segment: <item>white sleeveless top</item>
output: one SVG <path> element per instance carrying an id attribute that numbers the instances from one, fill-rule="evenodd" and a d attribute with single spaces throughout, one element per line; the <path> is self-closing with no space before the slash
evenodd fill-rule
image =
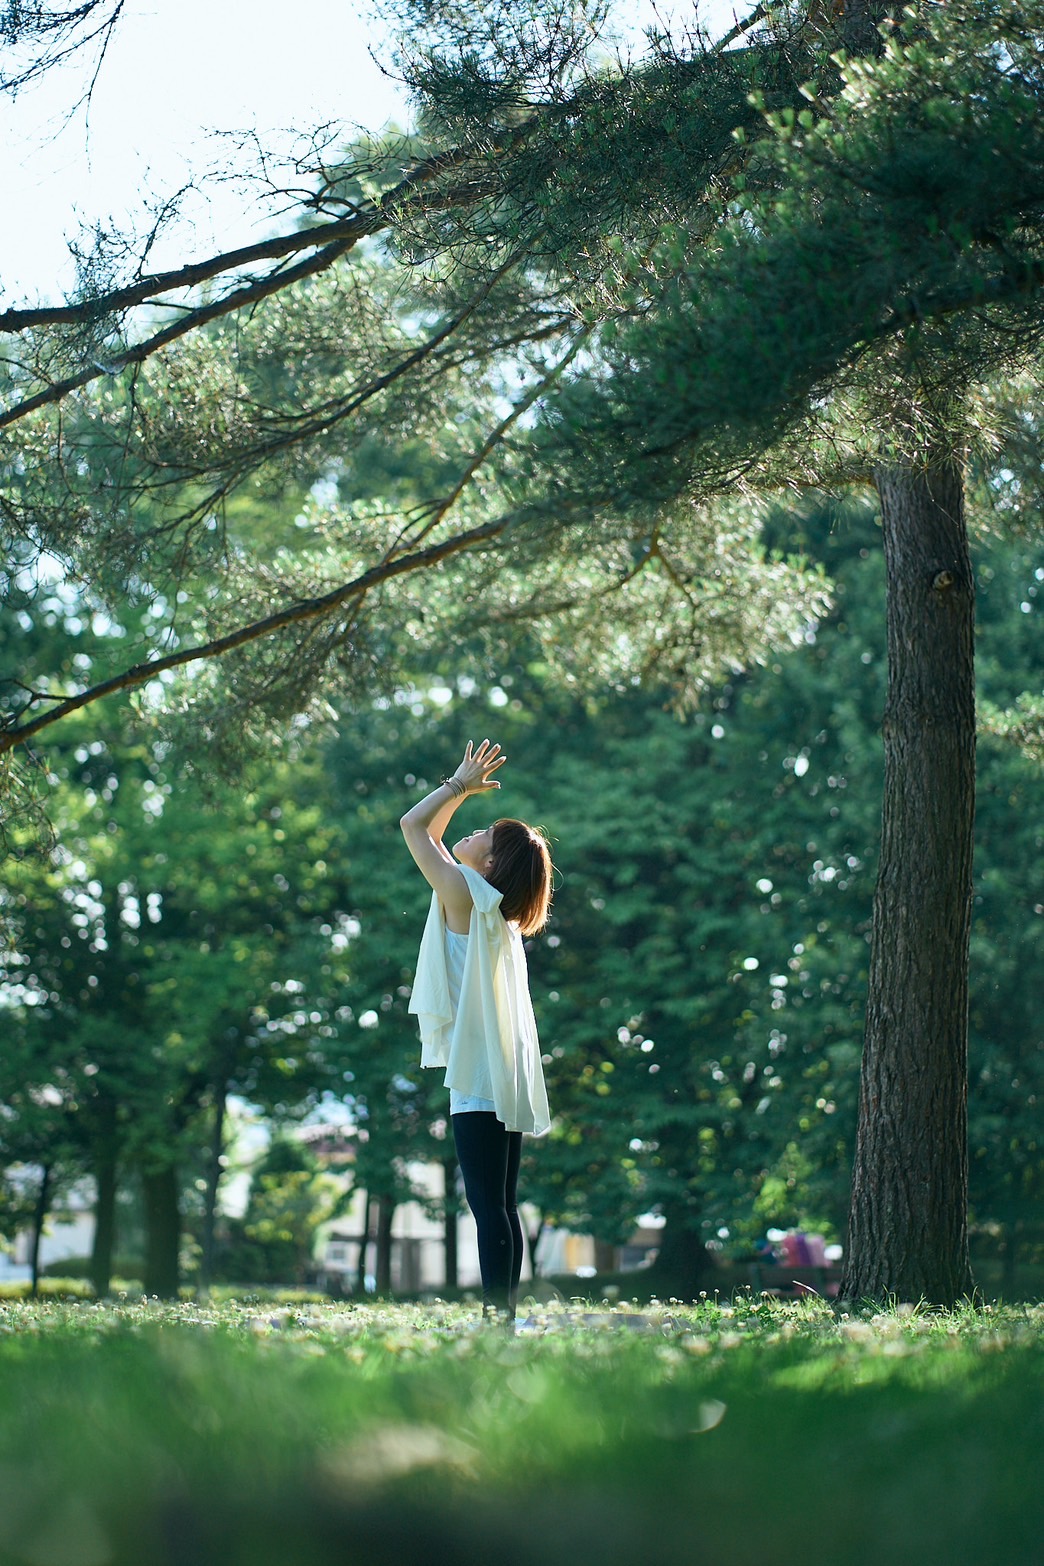
<path id="1" fill-rule="evenodd" d="M 418 1017 L 422 1041 L 421 1066 L 445 1068 L 445 1085 L 463 1095 L 492 1100 L 496 1114 L 506 1128 L 542 1136 L 551 1126 L 538 1038 L 529 992 L 525 952 L 518 926 L 505 920 L 499 911 L 502 894 L 469 866 L 460 866 L 473 900 L 468 936 L 452 940 L 454 967 L 463 952 L 458 992 L 454 998 L 450 978 L 450 945 L 438 896 L 433 894 L 421 944 L 409 1010 Z"/>
<path id="2" fill-rule="evenodd" d="M 458 1010 L 469 935 L 449 930 L 446 926 L 445 933 L 447 977 L 454 1016 Z M 495 1112 L 495 1104 L 492 1098 L 473 1094 L 467 1095 L 450 1088 L 450 1114 Z"/>

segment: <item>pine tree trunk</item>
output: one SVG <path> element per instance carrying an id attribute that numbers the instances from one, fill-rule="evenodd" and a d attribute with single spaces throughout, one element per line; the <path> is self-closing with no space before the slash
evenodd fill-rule
<path id="1" fill-rule="evenodd" d="M 179 1208 L 177 1170 L 171 1167 L 142 1172 L 146 1233 L 145 1273 L 143 1283 L 145 1295 L 163 1298 L 177 1298 L 180 1280 L 179 1263 L 181 1220 Z"/>
<path id="2" fill-rule="evenodd" d="M 967 978 L 971 893 L 975 755 L 973 630 L 974 586 L 965 530 L 962 473 L 956 460 L 943 456 L 921 468 L 898 464 L 878 471 L 888 586 L 889 687 L 884 722 L 885 773 L 881 853 L 875 901 L 851 1216 L 841 1296 L 849 1300 L 898 1298 L 949 1307 L 972 1290 L 967 1240 Z"/>
<path id="3" fill-rule="evenodd" d="M 116 1234 L 115 1218 L 117 1187 L 118 1149 L 115 1102 L 107 1101 L 102 1108 L 100 1133 L 95 1142 L 93 1171 L 96 1185 L 94 1234 L 92 1244 L 90 1278 L 96 1298 L 105 1298 L 110 1289 Z"/>

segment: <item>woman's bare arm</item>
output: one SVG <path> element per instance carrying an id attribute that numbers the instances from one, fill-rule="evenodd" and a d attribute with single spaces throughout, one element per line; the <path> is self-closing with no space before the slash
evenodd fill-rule
<path id="1" fill-rule="evenodd" d="M 449 851 L 445 846 L 443 840 L 447 828 L 457 808 L 463 803 L 466 796 L 455 794 L 446 801 L 438 805 L 428 827 L 429 836 L 449 864 L 455 863 Z"/>
<path id="2" fill-rule="evenodd" d="M 463 873 L 442 842 L 443 835 L 455 811 L 469 794 L 485 792 L 499 788 L 499 783 L 491 780 L 491 774 L 506 761 L 498 745 L 485 741 L 473 752 L 470 740 L 462 761 L 453 776 L 455 784 L 464 786 L 464 794 L 451 784 L 442 783 L 402 816 L 400 826 L 411 854 L 425 878 L 442 901 L 451 927 L 467 927 L 471 909 L 471 897 Z"/>

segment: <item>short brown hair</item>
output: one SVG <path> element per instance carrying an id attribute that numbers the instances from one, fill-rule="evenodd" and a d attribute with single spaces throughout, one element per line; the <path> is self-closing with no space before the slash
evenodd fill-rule
<path id="1" fill-rule="evenodd" d="M 503 894 L 500 910 L 506 919 L 516 921 L 522 935 L 533 935 L 542 930 L 548 921 L 553 888 L 553 869 L 548 841 L 542 832 L 517 819 L 501 818 L 494 823 L 491 855 L 484 878 Z"/>

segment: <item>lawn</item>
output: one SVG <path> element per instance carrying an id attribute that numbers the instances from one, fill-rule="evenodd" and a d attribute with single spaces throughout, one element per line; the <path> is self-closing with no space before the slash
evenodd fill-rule
<path id="1" fill-rule="evenodd" d="M 745 1300 L 688 1307 L 538 1307 L 514 1339 L 474 1327 L 474 1309 L 452 1306 L 88 1303 L 0 1305 L 0 1562 L 17 1566 L 322 1566 L 355 1561 L 371 1566 L 621 1566 L 625 1563 L 755 1566 L 777 1561 L 843 1560 L 847 1566 L 1037 1566 L 1044 1555 L 1044 1306 L 837 1316 L 823 1303 Z"/>

